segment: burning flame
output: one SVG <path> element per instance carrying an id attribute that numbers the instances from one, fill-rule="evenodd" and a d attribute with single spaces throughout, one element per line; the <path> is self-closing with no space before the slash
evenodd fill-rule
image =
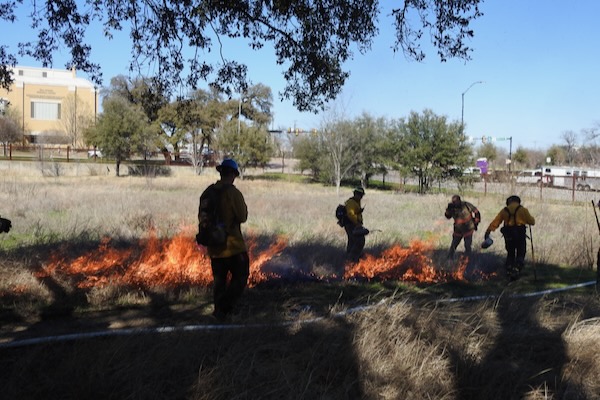
<path id="1" fill-rule="evenodd" d="M 189 228 L 171 238 L 159 238 L 152 232 L 148 238 L 140 240 L 136 246 L 125 247 L 114 243 L 108 238 L 103 239 L 97 248 L 75 258 L 69 257 L 73 250 L 66 246 L 55 252 L 44 267 L 36 274 L 39 279 L 56 275 L 68 278 L 77 288 L 87 288 L 110 285 L 122 285 L 142 288 L 155 287 L 174 287 L 182 285 L 208 286 L 212 285 L 212 275 L 209 258 L 204 248 L 197 246 Z M 367 254 L 365 258 L 354 264 L 346 263 L 343 279 L 362 279 L 397 280 L 419 282 L 464 281 L 468 258 L 462 257 L 455 268 L 450 272 L 436 268 L 429 254 L 434 249 L 432 242 L 415 240 L 406 248 L 396 245 L 386 250 L 379 256 Z M 250 259 L 250 273 L 248 285 L 252 287 L 262 282 L 280 278 L 276 273 L 267 272 L 265 266 L 287 248 L 287 241 L 282 236 L 265 249 L 260 249 L 254 235 L 249 234 L 247 242 Z M 335 275 L 319 279 L 338 279 Z"/>
<path id="2" fill-rule="evenodd" d="M 468 263 L 468 257 L 460 257 L 456 270 L 449 272 L 438 269 L 433 265 L 433 261 L 427 254 L 433 250 L 433 243 L 417 240 L 410 241 L 409 248 L 403 248 L 398 244 L 384 251 L 380 257 L 369 255 L 355 264 L 347 264 L 344 279 L 361 278 L 387 280 L 398 280 L 430 283 L 444 281 L 466 281 L 465 274 Z"/>

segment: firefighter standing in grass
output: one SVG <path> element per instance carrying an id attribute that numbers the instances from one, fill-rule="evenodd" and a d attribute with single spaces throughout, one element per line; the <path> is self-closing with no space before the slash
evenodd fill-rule
<path id="1" fill-rule="evenodd" d="M 505 247 L 507 251 L 506 266 L 508 278 L 513 280 L 518 279 L 520 272 L 524 266 L 524 262 L 526 253 L 526 225 L 535 225 L 535 220 L 526 207 L 521 206 L 521 200 L 517 195 L 512 195 L 506 199 L 506 206 L 497 215 L 487 228 L 485 235 L 485 239 L 489 239 L 490 233 L 494 231 L 503 223 L 501 230 L 505 241 Z"/>
<path id="2" fill-rule="evenodd" d="M 347 257 L 353 262 L 358 262 L 359 260 L 365 245 L 365 237 L 369 232 L 363 225 L 363 208 L 361 208 L 361 200 L 365 193 L 364 189 L 361 187 L 356 187 L 353 192 L 353 196 L 345 202 L 346 214 L 346 222 L 344 226 L 347 236 L 347 245 L 346 249 Z"/>
<path id="3" fill-rule="evenodd" d="M 213 185 L 219 192 L 219 203 L 218 207 L 219 219 L 223 223 L 227 235 L 225 244 L 220 246 L 207 246 L 208 255 L 211 259 L 211 265 L 214 282 L 214 309 L 213 316 L 219 320 L 223 320 L 231 313 L 246 287 L 249 274 L 249 258 L 246 245 L 241 230 L 241 223 L 246 222 L 248 215 L 247 207 L 243 195 L 233 184 L 234 180 L 239 176 L 238 164 L 233 159 L 225 159 L 216 168 L 220 175 L 220 180 Z M 203 192 L 199 213 L 199 223 L 201 221 Z M 228 283 L 228 273 L 232 274 Z"/>
<path id="4" fill-rule="evenodd" d="M 0 217 L 0 233 L 4 232 L 7 233 L 9 232 L 12 226 L 12 224 L 10 220 L 3 218 Z"/>
<path id="5" fill-rule="evenodd" d="M 453 195 L 451 201 L 448 205 L 444 214 L 447 219 L 454 218 L 454 223 L 452 240 L 447 257 L 452 260 L 456 249 L 461 241 L 464 241 L 465 253 L 467 256 L 471 254 L 472 242 L 472 237 L 481 219 L 480 213 L 476 206 L 468 202 L 462 201 L 460 195 Z"/>

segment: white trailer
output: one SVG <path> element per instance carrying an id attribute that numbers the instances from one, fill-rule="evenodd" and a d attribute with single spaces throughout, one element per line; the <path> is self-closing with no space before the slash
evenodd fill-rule
<path id="1" fill-rule="evenodd" d="M 542 171 L 539 169 L 527 169 L 518 173 L 516 180 L 516 184 L 529 185 L 540 185 L 542 181 Z"/>
<path id="2" fill-rule="evenodd" d="M 593 190 L 600 190 L 600 170 L 592 169 L 588 169 L 582 168 L 573 171 L 576 181 L 575 186 L 577 190 L 582 190 L 586 191 Z"/>
<path id="3" fill-rule="evenodd" d="M 573 175 L 574 167 L 566 166 L 542 166 L 541 170 L 542 174 L 540 185 L 562 188 L 573 188 Z"/>

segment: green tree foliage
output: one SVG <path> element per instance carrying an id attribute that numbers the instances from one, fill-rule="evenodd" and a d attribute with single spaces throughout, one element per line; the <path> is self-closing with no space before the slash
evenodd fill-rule
<path id="1" fill-rule="evenodd" d="M 238 150 L 243 149 L 249 153 L 241 157 L 250 165 L 266 163 L 265 157 L 270 156 L 273 150 L 270 141 L 266 142 L 270 145 L 261 149 L 265 154 L 257 155 L 265 138 L 255 141 L 254 127 L 262 134 L 267 134 L 266 128 L 272 117 L 272 96 L 270 88 L 262 84 L 258 84 L 250 87 L 242 98 L 224 100 L 221 94 L 214 88 L 210 90 L 197 90 L 193 92 L 186 98 L 180 98 L 162 107 L 158 113 L 158 119 L 163 135 L 163 144 L 173 146 L 176 158 L 179 158 L 179 152 L 182 145 L 192 145 L 193 153 L 191 158 L 192 164 L 198 167 L 200 172 L 203 163 L 200 151 L 205 145 L 210 149 L 222 150 L 226 154 L 236 155 L 238 163 L 243 163 Z M 246 133 L 238 135 L 238 125 L 241 131 L 242 124 Z M 245 122 L 240 121 L 244 118 Z"/>
<path id="2" fill-rule="evenodd" d="M 110 97 L 119 96 L 128 100 L 128 102 L 139 106 L 145 113 L 149 122 L 157 121 L 159 110 L 170 102 L 162 82 L 156 78 L 141 78 L 131 79 L 123 75 L 119 75 L 110 79 L 110 86 L 102 91 L 103 97 Z"/>
<path id="3" fill-rule="evenodd" d="M 294 143 L 294 152 L 299 161 L 299 170 L 311 170 L 314 176 L 321 181 L 333 184 L 339 188 L 342 180 L 359 178 L 364 186 L 368 186 L 369 179 L 375 174 L 383 174 L 390 170 L 399 170 L 406 176 L 416 176 L 419 180 L 420 191 L 425 192 L 433 182 L 460 177 L 464 168 L 470 164 L 473 150 L 462 133 L 458 122 L 447 122 L 446 117 L 436 115 L 430 110 L 426 110 L 421 114 L 411 113 L 406 123 L 402 120 L 389 122 L 382 118 L 376 119 L 366 114 L 354 120 L 336 120 L 324 125 L 316 137 L 311 136 L 297 139 Z"/>
<path id="4" fill-rule="evenodd" d="M 103 111 L 98 118 L 96 125 L 86 131 L 86 141 L 90 144 L 96 146 L 108 157 L 114 158 L 116 163 L 116 175 L 120 176 L 120 166 L 122 162 L 130 158 L 133 153 L 146 151 L 148 147 L 148 142 L 152 140 L 148 131 L 149 125 L 145 114 L 140 106 L 131 103 L 125 98 L 118 96 L 104 98 L 103 105 Z"/>
<path id="5" fill-rule="evenodd" d="M 162 137 L 161 149 L 163 153 L 167 152 L 168 145 L 171 145 L 175 154 L 175 158 L 178 159 L 180 154 L 180 144 L 182 144 L 189 129 L 185 121 L 188 118 L 186 114 L 188 112 L 187 101 L 177 100 L 166 105 L 161 108 L 158 113 L 158 121 L 164 133 Z"/>
<path id="6" fill-rule="evenodd" d="M 529 166 L 529 156 L 526 150 L 521 146 L 519 146 L 513 154 L 512 157 L 512 161 L 522 166 Z"/>
<path id="7" fill-rule="evenodd" d="M 240 152 L 238 158 L 242 164 L 248 167 L 265 167 L 270 160 L 274 153 L 274 148 L 271 137 L 265 129 L 258 126 L 251 126 L 247 128 L 242 136 L 240 143 Z"/>
<path id="8" fill-rule="evenodd" d="M 323 168 L 323 159 L 327 157 L 319 143 L 319 139 L 313 135 L 308 136 L 304 135 L 296 138 L 293 142 L 294 157 L 298 160 L 297 168 L 300 172 L 311 171 L 313 179 L 318 180 Z"/>
<path id="9" fill-rule="evenodd" d="M 260 167 L 265 166 L 273 155 L 274 149 L 271 138 L 266 129 L 256 126 L 247 126 L 243 121 L 240 125 L 240 131 L 239 136 L 237 130 L 238 126 L 236 121 L 228 121 L 219 132 L 217 139 L 217 146 L 223 154 L 234 158 L 242 171 L 249 167 Z"/>
<path id="10" fill-rule="evenodd" d="M 438 116 L 430 110 L 424 110 L 422 114 L 411 112 L 405 124 L 402 125 L 402 134 L 400 138 L 401 151 L 400 160 L 404 171 L 415 175 L 418 179 L 420 193 L 427 191 L 434 180 L 443 180 L 451 177 L 454 171 L 462 171 L 469 163 L 471 156 L 471 148 L 461 130 L 460 123 L 454 122 L 448 123 L 445 116 Z"/>
<path id="11" fill-rule="evenodd" d="M 160 124 L 158 120 L 159 111 L 169 103 L 166 91 L 161 81 L 153 78 L 144 78 L 140 77 L 133 79 L 121 75 L 112 78 L 109 87 L 102 90 L 103 97 L 121 97 L 131 104 L 135 105 L 143 111 L 149 124 L 146 130 L 144 159 L 149 152 L 153 152 L 161 146 L 161 135 L 165 133 L 161 128 Z"/>
<path id="12" fill-rule="evenodd" d="M 271 88 L 263 84 L 255 84 L 257 85 L 250 86 L 243 96 L 244 100 L 241 105 L 236 111 L 242 116 L 247 119 L 253 121 L 254 124 L 261 127 L 266 127 L 272 121 L 273 117 L 271 110 L 273 106 L 273 98 Z"/>
<path id="13" fill-rule="evenodd" d="M 498 150 L 496 146 L 492 143 L 484 143 L 479 147 L 477 152 L 477 156 L 481 158 L 486 158 L 490 164 L 491 164 L 498 159 Z"/>
<path id="14" fill-rule="evenodd" d="M 373 175 L 387 172 L 386 161 L 387 149 L 387 144 L 385 135 L 387 127 L 385 119 L 381 118 L 377 119 L 366 113 L 360 117 L 355 119 L 352 123 L 356 130 L 357 135 L 356 137 L 357 147 L 362 150 L 356 153 L 357 163 L 355 167 L 356 173 L 360 178 L 362 187 L 367 187 L 370 179 Z"/>
<path id="15" fill-rule="evenodd" d="M 60 49 L 65 49 L 71 54 L 67 67 L 72 65 L 89 74 L 97 84 L 102 85 L 102 75 L 99 62 L 92 59 L 91 48 L 85 37 L 89 29 L 101 30 L 109 40 L 114 33 L 128 29 L 131 40 L 131 70 L 141 73 L 149 67 L 157 69 L 156 78 L 164 88 L 185 87 L 196 89 L 199 82 L 204 81 L 228 94 L 245 92 L 247 87 L 247 67 L 238 60 L 225 58 L 226 50 L 225 38 L 242 38 L 253 50 L 269 45 L 274 49 L 277 64 L 281 66 L 287 83 L 280 96 L 285 99 L 292 99 L 295 106 L 302 111 L 319 109 L 328 101 L 336 98 L 349 75 L 343 67 L 354 56 L 353 49 L 363 53 L 368 51 L 378 31 L 376 24 L 381 8 L 378 0 L 274 0 L 228 0 L 195 2 L 170 0 L 151 2 L 144 0 L 118 1 L 89 0 L 77 2 L 70 0 L 25 1 L 5 1 L 0 8 L 0 20 L 6 25 L 23 22 L 17 15 L 26 17 L 37 38 L 21 44 L 19 54 L 39 60 L 44 66 L 53 65 L 53 55 Z M 436 0 L 405 0 L 392 10 L 396 32 L 394 51 L 403 51 L 409 58 L 421 60 L 426 56 L 419 46 L 428 33 L 442 61 L 452 57 L 469 58 L 470 49 L 465 42 L 472 37 L 471 22 L 481 16 L 478 6 L 482 0 L 441 1 Z M 0 86 L 8 87 L 12 79 L 8 67 L 18 63 L 12 49 L 0 45 Z M 217 54 L 217 59 L 202 59 L 201 54 Z M 23 31 L 26 27 L 15 29 L 4 25 L 4 31 Z"/>
<path id="16" fill-rule="evenodd" d="M 562 147 L 557 145 L 554 145 L 550 147 L 546 153 L 546 157 L 548 158 L 549 157 L 551 161 L 550 160 L 550 165 L 559 165 L 564 164 L 566 160 L 566 156 L 565 151 Z"/>
<path id="17" fill-rule="evenodd" d="M 345 179 L 359 178 L 363 186 L 368 186 L 368 181 L 373 174 L 386 171 L 385 146 L 385 119 L 376 119 L 366 113 L 362 116 L 353 120 L 348 120 L 334 117 L 323 125 L 318 131 L 295 142 L 295 155 L 300 159 L 300 170 L 311 170 L 315 178 L 321 181 L 333 184 L 339 189 L 341 182 Z"/>
<path id="18" fill-rule="evenodd" d="M 200 150 L 204 144 L 210 145 L 212 141 L 211 132 L 224 121 L 226 109 L 218 99 L 211 98 L 208 92 L 198 91 L 186 99 L 178 99 L 162 107 L 158 113 L 158 122 L 162 136 L 162 141 L 161 145 L 163 153 L 167 152 L 169 145 L 173 148 L 175 159 L 179 161 L 181 147 L 190 144 L 192 149 L 191 160 L 193 165 L 201 167 Z M 220 110 L 213 114 L 212 109 Z M 216 100 L 217 106 L 213 106 Z"/>

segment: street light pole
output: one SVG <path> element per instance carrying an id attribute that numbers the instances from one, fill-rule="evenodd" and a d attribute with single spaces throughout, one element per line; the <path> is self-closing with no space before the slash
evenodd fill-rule
<path id="1" fill-rule="evenodd" d="M 512 171 L 512 136 L 510 136 L 509 139 L 509 172 Z"/>
<path id="2" fill-rule="evenodd" d="M 470 88 L 476 84 L 480 84 L 484 82 L 482 81 L 474 81 L 461 95 L 462 100 L 461 107 L 461 129 L 465 130 L 464 129 L 464 98 L 465 94 L 469 91 Z"/>

